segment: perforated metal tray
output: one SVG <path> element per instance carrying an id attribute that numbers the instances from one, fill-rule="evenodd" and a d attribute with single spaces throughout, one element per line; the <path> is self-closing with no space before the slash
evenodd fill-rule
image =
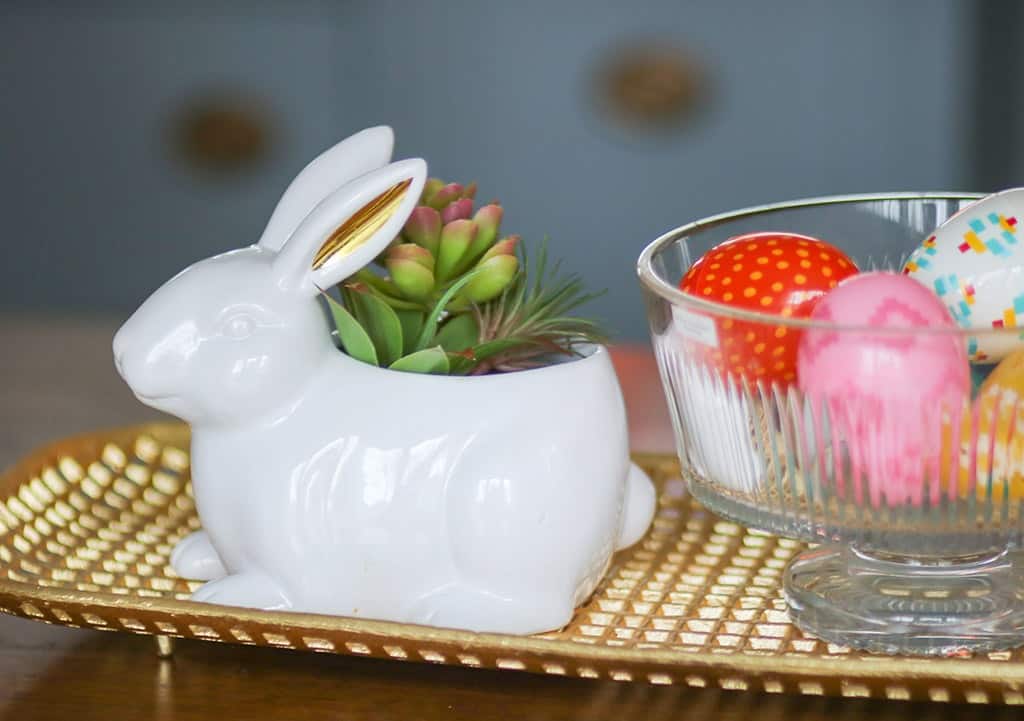
<path id="1" fill-rule="evenodd" d="M 644 541 L 616 556 L 604 581 L 567 628 L 555 633 L 523 638 L 318 615 L 255 611 L 193 603 L 186 599 L 196 583 L 177 578 L 167 563 L 173 543 L 200 526 L 190 493 L 187 428 L 168 424 L 103 431 L 59 441 L 34 453 L 0 477 L 0 612 L 67 626 L 423 662 L 660 684 L 679 684 L 779 693 L 1024 704 L 1024 651 L 946 659 L 889 658 L 858 653 L 804 636 L 788 619 L 780 587 L 783 568 L 803 544 L 748 530 L 720 519 L 696 504 L 686 493 L 675 458 L 642 455 L 636 458 L 654 477 L 659 491 L 659 514 Z"/>

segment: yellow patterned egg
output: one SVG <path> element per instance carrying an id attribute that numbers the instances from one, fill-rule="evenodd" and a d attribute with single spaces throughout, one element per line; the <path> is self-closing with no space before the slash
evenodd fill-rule
<path id="1" fill-rule="evenodd" d="M 964 414 L 957 443 L 959 450 L 958 489 L 962 498 L 973 494 L 979 501 L 991 498 L 995 503 L 1024 499 L 1024 396 L 1017 389 L 987 382 L 969 412 Z M 947 426 L 943 445 L 945 450 L 951 448 L 954 442 Z M 948 478 L 948 460 L 944 465 L 942 478 Z M 944 452 L 943 457 L 947 459 L 952 455 Z"/>
<path id="2" fill-rule="evenodd" d="M 979 396 L 983 395 L 992 388 L 998 386 L 1004 389 L 1011 390 L 1024 398 L 1024 349 L 1012 352 L 997 365 L 987 376 L 981 384 L 978 392 Z"/>

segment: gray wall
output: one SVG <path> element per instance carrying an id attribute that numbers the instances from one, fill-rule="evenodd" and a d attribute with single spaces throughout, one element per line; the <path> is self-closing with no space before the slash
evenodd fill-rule
<path id="1" fill-rule="evenodd" d="M 0 205 L 4 222 L 0 271 L 0 308 L 114 309 L 124 313 L 173 272 L 208 253 L 255 241 L 280 191 L 306 160 L 335 140 L 365 125 L 386 122 L 396 127 L 399 154 L 425 156 L 436 174 L 452 179 L 478 179 L 484 199 L 499 196 L 507 208 L 505 227 L 534 242 L 549 234 L 554 251 L 592 283 L 612 291 L 591 308 L 625 338 L 641 339 L 646 332 L 632 265 L 643 244 L 671 226 L 731 207 L 817 194 L 894 189 L 961 189 L 977 180 L 966 138 L 977 113 L 970 90 L 973 26 L 972 4 L 953 0 L 826 2 L 821 0 L 701 1 L 416 2 L 379 1 L 337 3 L 228 3 L 212 11 L 195 2 L 178 7 L 106 4 L 87 12 L 69 4 L 4 6 L 0 11 Z M 625 132 L 600 117 L 588 92 L 593 68 L 609 47 L 637 36 L 673 41 L 700 57 L 709 72 L 711 92 L 706 110 L 683 130 L 646 136 Z M 168 118 L 193 94 L 209 88 L 237 89 L 264 99 L 278 133 L 268 161 L 248 173 L 214 178 L 190 171 L 167 149 Z"/>

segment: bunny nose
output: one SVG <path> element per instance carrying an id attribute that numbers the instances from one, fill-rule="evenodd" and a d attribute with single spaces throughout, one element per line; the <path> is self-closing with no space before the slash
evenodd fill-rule
<path id="1" fill-rule="evenodd" d="M 124 360 L 126 352 L 126 344 L 123 326 L 115 335 L 113 340 L 112 347 L 115 365 L 120 375 L 124 376 Z"/>
<path id="2" fill-rule="evenodd" d="M 114 337 L 112 343 L 113 358 L 115 367 L 119 375 L 130 385 L 138 379 L 128 377 L 139 369 L 133 367 L 138 364 L 133 360 L 132 347 L 137 345 L 137 338 L 135 343 L 130 342 L 131 330 L 128 326 L 130 322 L 126 322 L 117 332 Z"/>

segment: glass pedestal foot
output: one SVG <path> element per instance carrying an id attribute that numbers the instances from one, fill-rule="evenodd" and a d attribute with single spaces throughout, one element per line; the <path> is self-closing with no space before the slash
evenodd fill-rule
<path id="1" fill-rule="evenodd" d="M 795 624 L 809 634 L 830 642 L 877 653 L 941 656 L 1000 650 L 1024 645 L 1024 554 L 1008 552 L 944 560 L 864 553 L 848 546 L 824 546 L 801 553 L 785 570 L 784 593 Z"/>

